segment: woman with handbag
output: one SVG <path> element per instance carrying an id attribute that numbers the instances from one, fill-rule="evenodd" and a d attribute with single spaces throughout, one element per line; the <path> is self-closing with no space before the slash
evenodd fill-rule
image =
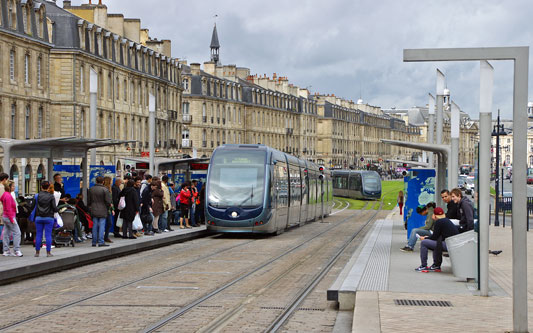
<path id="1" fill-rule="evenodd" d="M 126 239 L 137 239 L 133 234 L 132 226 L 134 218 L 139 212 L 139 198 L 134 187 L 135 183 L 131 178 L 127 183 L 125 188 L 121 191 L 120 196 L 125 198 L 125 207 L 121 211 L 120 216 L 123 220 L 123 224 L 122 227 L 123 233 L 122 237 Z"/>
<path id="2" fill-rule="evenodd" d="M 161 181 L 157 180 L 156 181 L 152 180 L 151 187 L 152 185 L 152 201 L 153 199 L 152 206 L 153 214 L 154 218 L 152 222 L 152 226 L 155 233 L 161 233 L 167 230 L 160 230 L 158 225 L 159 223 L 159 217 L 163 214 L 164 210 L 164 202 L 163 204 L 164 194 L 161 184 Z"/>
<path id="3" fill-rule="evenodd" d="M 35 242 L 35 246 L 36 250 L 35 257 L 39 257 L 42 241 L 43 229 L 45 235 L 46 243 L 47 257 L 54 256 L 51 254 L 52 238 L 52 234 L 54 223 L 54 213 L 58 212 L 56 204 L 56 200 L 53 194 L 49 192 L 50 184 L 47 180 L 41 183 L 41 192 L 38 193 L 34 206 L 35 212 L 36 235 Z"/>

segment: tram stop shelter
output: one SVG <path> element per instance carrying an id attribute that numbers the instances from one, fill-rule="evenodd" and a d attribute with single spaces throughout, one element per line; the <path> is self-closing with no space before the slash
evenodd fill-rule
<path id="1" fill-rule="evenodd" d="M 154 169 L 156 173 L 160 173 L 166 171 L 171 171 L 172 179 L 175 179 L 176 170 L 185 170 L 185 179 L 190 181 L 190 175 L 191 171 L 196 170 L 202 170 L 195 167 L 196 164 L 205 164 L 210 162 L 210 158 L 185 158 L 177 159 L 162 157 L 154 157 Z M 148 158 L 144 158 L 126 157 L 125 160 L 149 164 L 151 160 Z"/>
<path id="2" fill-rule="evenodd" d="M 134 141 L 106 139 L 94 139 L 74 137 L 62 137 L 39 139 L 20 140 L 0 138 L 0 145 L 3 151 L 3 171 L 10 170 L 10 158 L 47 158 L 48 162 L 47 169 L 49 182 L 53 176 L 53 162 L 54 158 L 82 158 L 82 166 L 83 189 L 84 198 L 86 198 L 87 190 L 89 181 L 87 171 L 87 154 L 89 150 L 103 147 L 126 144 Z"/>
<path id="3" fill-rule="evenodd" d="M 448 157 L 450 154 L 450 145 L 438 144 L 421 143 L 395 140 L 381 139 L 382 144 L 383 143 L 401 147 L 427 151 L 435 153 L 439 156 L 437 168 L 437 177 L 435 193 L 440 193 L 441 190 L 446 188 L 446 165 Z M 443 205 L 441 197 L 436 195 L 436 201 L 439 206 Z"/>

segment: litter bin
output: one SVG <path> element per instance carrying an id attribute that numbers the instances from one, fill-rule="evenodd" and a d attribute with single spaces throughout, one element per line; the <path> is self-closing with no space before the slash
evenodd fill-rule
<path id="1" fill-rule="evenodd" d="M 478 237 L 476 231 L 472 230 L 450 237 L 446 238 L 445 242 L 447 247 L 452 266 L 453 273 L 456 277 L 465 278 L 477 278 L 478 274 L 477 241 Z"/>

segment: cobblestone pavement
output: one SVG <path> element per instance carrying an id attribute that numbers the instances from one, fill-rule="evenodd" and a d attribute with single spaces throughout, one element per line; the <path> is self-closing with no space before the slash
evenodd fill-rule
<path id="1" fill-rule="evenodd" d="M 160 331 L 197 331 L 205 327 L 217 326 L 217 321 L 224 320 L 224 325 L 218 328 L 222 331 L 261 331 L 279 314 L 281 310 L 346 239 L 361 226 L 370 212 L 360 212 L 360 217 L 333 228 L 354 211 L 345 211 L 337 215 L 327 218 L 324 224 L 315 222 L 274 237 L 230 236 L 216 236 L 196 240 L 24 281 L 0 287 L 0 328 L 53 309 L 60 310 L 6 330 L 16 332 L 47 331 L 81 332 L 102 331 L 137 331 L 232 280 L 269 259 L 273 258 L 318 233 L 330 229 L 330 231 L 227 289 L 163 327 Z M 326 277 L 309 296 L 286 326 L 285 331 L 331 331 L 336 317 L 336 309 L 326 301 L 326 290 L 348 259 L 351 252 L 347 251 L 339 260 Z M 70 303 L 76 303 L 71 306 L 60 308 Z M 351 251 L 357 245 L 351 244 Z"/>

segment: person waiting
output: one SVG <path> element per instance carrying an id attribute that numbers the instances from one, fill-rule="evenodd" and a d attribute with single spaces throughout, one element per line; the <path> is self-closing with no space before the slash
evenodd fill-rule
<path id="1" fill-rule="evenodd" d="M 473 207 L 471 202 L 468 197 L 462 195 L 461 189 L 455 188 L 451 192 L 451 199 L 458 205 L 458 209 L 460 217 L 459 226 L 459 234 L 474 229 Z"/>
<path id="2" fill-rule="evenodd" d="M 43 229 L 45 233 L 47 257 L 54 256 L 51 254 L 52 240 L 52 234 L 54 222 L 54 213 L 57 213 L 58 211 L 54 194 L 50 193 L 49 189 L 52 185 L 47 181 L 43 181 L 41 184 L 41 190 L 37 195 L 37 199 L 34 204 L 36 207 L 35 219 L 36 229 L 35 246 L 36 250 L 35 257 L 39 257 L 42 241 Z"/>
<path id="3" fill-rule="evenodd" d="M 433 201 L 424 206 L 422 205 L 417 208 L 417 213 L 421 215 L 426 216 L 426 220 L 425 225 L 419 228 L 415 228 L 411 230 L 411 233 L 406 246 L 400 249 L 401 251 L 408 252 L 412 252 L 415 246 L 418 239 L 417 235 L 420 236 L 430 236 L 432 232 L 434 223 L 433 216 L 434 209 L 436 205 Z"/>
<path id="4" fill-rule="evenodd" d="M 458 230 L 451 220 L 446 217 L 442 208 L 437 206 L 434 210 L 432 217 L 435 222 L 433 234 L 430 236 L 420 236 L 421 242 L 420 255 L 421 265 L 415 269 L 416 271 L 439 272 L 441 271 L 442 256 L 442 252 L 447 250 L 445 239 L 458 234 Z M 431 266 L 427 266 L 428 254 L 428 250 L 433 250 L 433 263 Z M 440 239 L 442 243 L 442 251 L 437 251 L 436 251 L 439 240 Z"/>
<path id="5" fill-rule="evenodd" d="M 460 217 L 458 209 L 458 205 L 451 199 L 451 196 L 450 192 L 446 189 L 445 189 L 441 191 L 441 197 L 444 203 L 448 204 L 447 205 L 446 217 L 450 219 L 455 219 L 459 220 L 461 218 Z"/>

